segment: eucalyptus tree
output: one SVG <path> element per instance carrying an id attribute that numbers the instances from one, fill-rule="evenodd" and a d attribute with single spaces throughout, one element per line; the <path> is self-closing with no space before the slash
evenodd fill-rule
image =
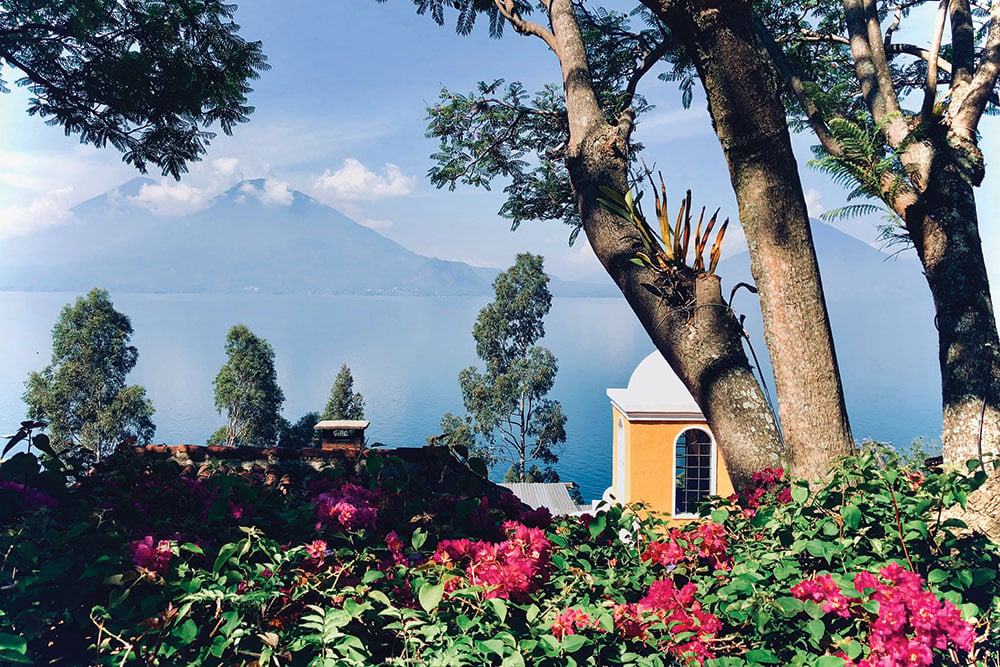
<path id="1" fill-rule="evenodd" d="M 40 372 L 32 372 L 27 379 L 24 400 L 28 407 L 29 418 L 47 420 L 52 444 L 58 452 L 78 446 L 99 461 L 117 445 L 133 437 L 142 443 L 148 443 L 156 430 L 152 421 L 153 407 L 142 386 L 126 384 L 127 376 L 137 363 L 139 350 L 130 343 L 133 330 L 129 317 L 114 309 L 107 291 L 96 288 L 62 309 L 52 332 L 52 355 L 50 364 Z"/>
<path id="2" fill-rule="evenodd" d="M 109 143 L 123 153 L 123 160 L 144 172 L 149 162 L 177 179 L 191 161 L 199 159 L 214 134 L 207 129 L 215 123 L 228 135 L 237 124 L 246 121 L 253 108 L 247 105 L 248 83 L 268 67 L 259 42 L 248 42 L 238 35 L 239 26 L 233 21 L 236 5 L 217 0 L 98 2 L 86 0 L 0 0 L 0 63 L 18 72 L 17 85 L 26 86 L 31 95 L 27 111 L 100 148 Z M 1 75 L 0 92 L 10 92 Z"/>
<path id="3" fill-rule="evenodd" d="M 239 324 L 232 327 L 227 335 L 225 348 L 227 359 L 214 380 L 215 404 L 218 411 L 226 414 L 228 423 L 211 436 L 210 444 L 221 444 L 229 446 L 244 445 L 263 447 L 275 445 L 285 423 L 279 413 L 285 396 L 277 382 L 273 349 L 267 341 L 257 336 L 245 325 Z"/>
<path id="4" fill-rule="evenodd" d="M 514 265 L 498 275 L 494 282 L 495 298 L 480 311 L 473 329 L 477 354 L 486 363 L 484 372 L 473 366 L 463 370 L 459 377 L 465 407 L 469 414 L 471 430 L 485 439 L 485 446 L 472 449 L 490 465 L 510 464 L 504 478 L 508 481 L 558 481 L 558 476 L 550 466 L 558 462 L 557 447 L 566 440 L 565 428 L 566 418 L 559 403 L 546 397 L 554 383 L 558 363 L 551 351 L 536 344 L 544 335 L 544 318 L 551 308 L 551 295 L 541 256 L 524 253 L 517 255 Z M 463 423 L 451 414 L 442 421 L 446 442 L 460 442 L 471 435 Z"/>

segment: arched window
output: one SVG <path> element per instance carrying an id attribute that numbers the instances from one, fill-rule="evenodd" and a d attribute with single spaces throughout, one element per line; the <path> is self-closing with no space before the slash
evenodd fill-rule
<path id="1" fill-rule="evenodd" d="M 699 504 L 704 497 L 714 493 L 714 445 L 711 435 L 701 428 L 690 428 L 681 433 L 675 444 L 675 471 L 674 516 L 693 516 L 697 514 Z"/>

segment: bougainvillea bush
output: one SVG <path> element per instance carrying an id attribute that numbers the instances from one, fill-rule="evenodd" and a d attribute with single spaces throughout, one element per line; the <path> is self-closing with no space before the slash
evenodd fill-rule
<path id="1" fill-rule="evenodd" d="M 4 465 L 0 482 L 0 662 L 78 665 L 742 665 L 746 664 L 878 667 L 996 664 L 1000 556 L 996 544 L 967 532 L 951 512 L 982 479 L 983 472 L 907 470 L 887 451 L 868 450 L 848 460 L 822 488 L 786 480 L 781 470 L 761 471 L 741 496 L 713 501 L 703 521 L 674 528 L 640 508 L 607 507 L 590 516 L 551 519 L 545 511 L 530 511 L 499 488 L 419 472 L 391 453 L 370 453 L 358 463 L 300 475 L 182 469 L 173 463 L 126 456 L 68 485 L 23 454 Z"/>

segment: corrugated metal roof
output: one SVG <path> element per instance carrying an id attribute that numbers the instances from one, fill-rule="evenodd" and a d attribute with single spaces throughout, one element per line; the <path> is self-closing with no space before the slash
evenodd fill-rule
<path id="1" fill-rule="evenodd" d="M 575 513 L 579 510 L 570 496 L 565 483 L 505 483 L 500 484 L 514 493 L 520 500 L 534 509 L 545 507 L 555 516 Z"/>
<path id="2" fill-rule="evenodd" d="M 365 429 L 369 426 L 370 422 L 366 420 L 323 420 L 318 422 L 314 428 L 321 430 L 331 429 L 342 430 L 361 430 Z"/>

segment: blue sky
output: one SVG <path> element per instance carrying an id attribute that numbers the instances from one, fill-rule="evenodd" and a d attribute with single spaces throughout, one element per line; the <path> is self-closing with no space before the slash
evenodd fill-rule
<path id="1" fill-rule="evenodd" d="M 269 177 L 277 203 L 287 188 L 302 190 L 419 253 L 481 265 L 508 266 L 516 252 L 528 250 L 546 255 L 548 270 L 564 278 L 601 280 L 601 269 L 583 239 L 573 249 L 567 246 L 569 228 L 557 222 L 526 224 L 511 234 L 508 222 L 497 217 L 503 183 L 497 183 L 492 192 L 461 187 L 455 192 L 434 189 L 425 178 L 436 143 L 424 137 L 424 108 L 435 101 L 441 86 L 467 92 L 481 79 L 521 80 L 529 89 L 558 78 L 557 62 L 540 41 L 511 34 L 499 41 L 489 39 L 483 24 L 471 37 L 457 37 L 451 27 L 439 28 L 426 16 L 416 16 L 410 0 L 288 0 L 278 3 L 255 0 L 242 3 L 237 14 L 246 38 L 262 40 L 272 68 L 256 83 L 251 102 L 257 109 L 249 124 L 238 127 L 233 137 L 218 137 L 205 159 L 178 183 L 169 178 L 143 192 L 146 205 L 165 214 L 179 214 L 204 206 L 210 197 L 243 178 Z M 114 149 L 91 149 L 25 113 L 26 93 L 17 89 L 0 100 L 0 262 L 3 236 L 28 233 L 39 226 L 69 223 L 68 207 L 113 188 L 137 174 Z M 696 202 L 723 208 L 723 215 L 737 215 L 723 159 L 699 94 L 690 110 L 682 110 L 676 86 L 648 76 L 642 90 L 657 108 L 643 119 L 635 137 L 647 146 L 645 157 L 664 171 L 671 193 L 693 188 Z M 978 197 L 986 254 L 995 286 L 1000 280 L 1000 234 L 996 231 L 1000 198 L 995 161 L 1000 151 L 1000 118 L 985 118 L 983 126 L 988 178 Z M 805 165 L 811 137 L 803 134 L 795 139 L 807 198 L 813 213 L 843 205 L 844 191 Z M 873 242 L 877 218 L 837 223 L 846 232 Z M 728 238 L 727 255 L 740 250 L 741 239 L 735 234 Z M 926 45 L 930 35 L 912 34 L 908 40 Z"/>

